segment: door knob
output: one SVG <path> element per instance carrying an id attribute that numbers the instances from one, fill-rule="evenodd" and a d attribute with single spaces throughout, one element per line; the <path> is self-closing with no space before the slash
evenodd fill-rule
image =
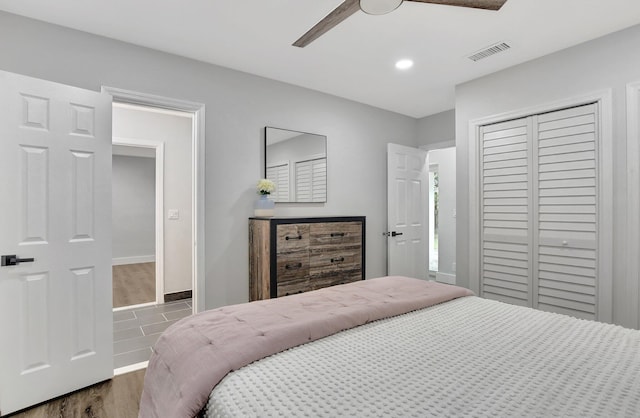
<path id="1" fill-rule="evenodd" d="M 392 237 L 404 235 L 403 234 L 402 232 L 390 231 L 392 232 L 387 232 L 383 233 L 383 235 L 388 237 L 390 236 Z"/>
<path id="2" fill-rule="evenodd" d="M 34 258 L 24 258 L 22 259 L 17 257 L 17 255 L 2 255 L 1 258 L 1 266 L 11 266 L 19 264 L 23 262 L 31 262 L 35 261 Z"/>

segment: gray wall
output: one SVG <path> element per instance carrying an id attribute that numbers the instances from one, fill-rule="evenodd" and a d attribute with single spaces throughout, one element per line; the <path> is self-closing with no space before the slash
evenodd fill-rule
<path id="1" fill-rule="evenodd" d="M 469 184 L 468 161 L 469 121 L 475 119 L 540 105 L 587 94 L 605 89 L 613 89 L 613 116 L 614 198 L 613 262 L 614 322 L 629 327 L 638 327 L 637 309 L 638 301 L 637 283 L 628 283 L 625 277 L 626 169 L 626 142 L 625 99 L 626 83 L 640 79 L 640 25 L 628 29 L 458 86 L 456 90 L 456 115 L 457 177 L 457 243 L 467 243 L 469 227 Z M 463 285 L 469 284 L 468 245 L 458 245 L 457 250 L 457 283 Z"/>
<path id="2" fill-rule="evenodd" d="M 320 132 L 328 136 L 328 200 L 326 204 L 278 204 L 277 215 L 315 216 L 336 215 L 367 215 L 366 274 L 368 278 L 385 275 L 386 271 L 386 241 L 382 236 L 386 223 L 386 142 L 416 146 L 417 124 L 415 119 L 317 92 L 204 63 L 0 12 L 0 69 L 98 91 L 104 85 L 204 103 L 206 107 L 206 229 L 205 233 L 206 255 L 206 307 L 210 308 L 248 300 L 248 217 L 252 215 L 256 181 L 263 176 L 263 126 L 276 126 L 304 132 Z"/>
<path id="3" fill-rule="evenodd" d="M 141 157 L 114 155 L 112 161 L 112 218 L 113 259 L 146 256 L 155 257 L 155 159 Z"/>
<path id="4" fill-rule="evenodd" d="M 164 294 L 192 290 L 192 199 L 191 186 L 192 168 L 192 118 L 189 114 L 187 117 L 141 110 L 134 108 L 114 106 L 113 111 L 113 137 L 149 140 L 164 143 L 164 256 Z M 168 210 L 179 210 L 179 220 L 168 219 Z"/>
<path id="5" fill-rule="evenodd" d="M 452 145 L 455 140 L 455 127 L 455 109 L 452 109 L 425 117 L 418 120 L 418 144 L 425 148 L 434 149 L 428 145 L 440 144 L 446 142 L 450 142 Z"/>

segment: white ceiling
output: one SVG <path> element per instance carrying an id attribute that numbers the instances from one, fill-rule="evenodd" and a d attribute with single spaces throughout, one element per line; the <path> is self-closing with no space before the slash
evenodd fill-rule
<path id="1" fill-rule="evenodd" d="M 335 95 L 414 117 L 421 117 L 454 108 L 454 85 L 640 23 L 640 0 L 510 0 L 497 12 L 411 2 L 406 2 L 392 13 L 382 16 L 372 16 L 358 12 L 302 50 L 290 45 L 338 5 L 340 0 L 61 0 L 0 0 L 1 10 L 208 62 Z M 475 63 L 465 57 L 502 40 L 513 47 L 505 52 Z M 405 73 L 394 69 L 395 60 L 407 57 L 415 61 L 414 67 Z"/>

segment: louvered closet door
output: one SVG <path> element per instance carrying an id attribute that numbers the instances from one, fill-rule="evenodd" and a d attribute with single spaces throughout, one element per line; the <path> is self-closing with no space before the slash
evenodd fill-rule
<path id="1" fill-rule="evenodd" d="M 290 202 L 289 189 L 289 164 L 287 163 L 277 165 L 267 167 L 267 178 L 275 183 L 276 189 L 274 195 L 275 201 L 280 202 Z"/>
<path id="2" fill-rule="evenodd" d="M 531 220 L 529 216 L 531 203 L 530 190 L 531 179 L 530 175 L 531 119 L 527 118 L 482 127 L 481 136 L 481 209 L 482 235 L 481 252 L 481 293 L 483 297 L 530 307 L 532 302 L 531 269 Z"/>
<path id="3" fill-rule="evenodd" d="M 596 319 L 597 217 L 597 194 L 598 174 L 597 170 L 598 150 L 596 105 L 592 104 L 536 116 L 534 125 L 537 148 L 537 174 L 535 205 L 537 214 L 534 222 L 535 238 L 534 245 L 537 261 L 534 276 L 534 307 L 541 309 L 589 319 Z"/>
<path id="4" fill-rule="evenodd" d="M 326 158 L 320 158 L 311 160 L 296 162 L 295 174 L 296 202 L 326 202 Z"/>

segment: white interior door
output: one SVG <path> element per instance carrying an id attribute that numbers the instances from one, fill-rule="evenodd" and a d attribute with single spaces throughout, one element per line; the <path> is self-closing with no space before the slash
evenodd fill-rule
<path id="1" fill-rule="evenodd" d="M 428 223 L 428 169 L 426 157 L 427 151 L 395 144 L 388 144 L 387 151 L 387 167 L 388 229 L 388 274 L 405 276 L 426 279 L 428 270 Z"/>
<path id="2" fill-rule="evenodd" d="M 35 259 L 0 268 L 0 408 L 0 414 L 7 414 L 109 378 L 113 375 L 112 348 L 111 225 L 111 96 L 5 72 L 0 72 L 0 178 L 0 254 Z"/>

